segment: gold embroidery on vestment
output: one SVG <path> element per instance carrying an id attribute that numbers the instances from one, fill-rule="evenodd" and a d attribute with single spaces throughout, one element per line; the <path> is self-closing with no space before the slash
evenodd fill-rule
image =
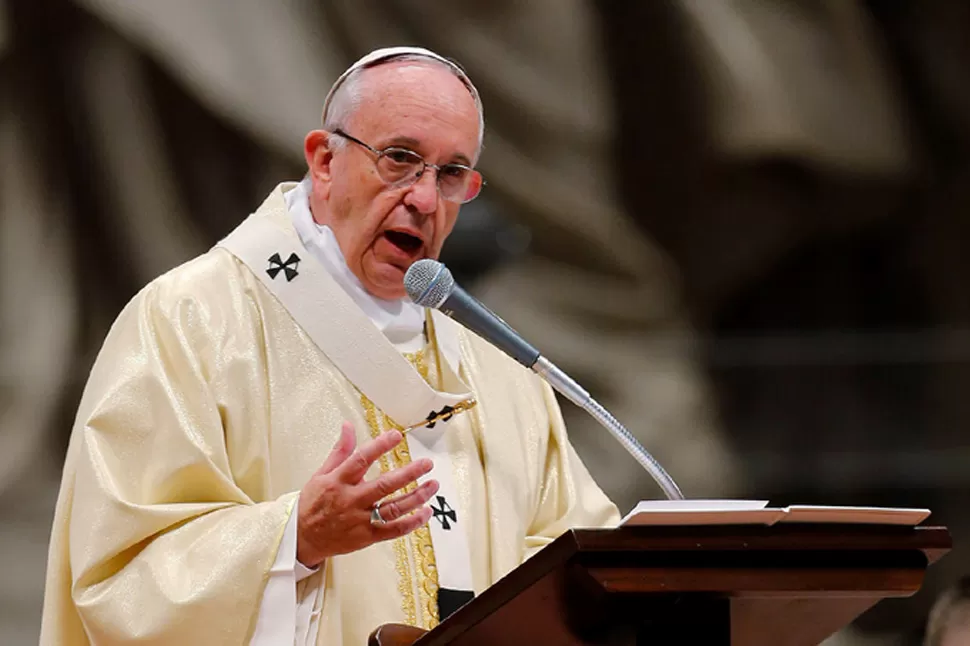
<path id="1" fill-rule="evenodd" d="M 420 586 L 419 591 L 423 607 L 426 625 L 430 630 L 439 624 L 438 596 L 439 584 L 436 560 L 429 526 L 425 525 L 414 531 L 412 535 L 418 558 Z"/>
<path id="2" fill-rule="evenodd" d="M 398 588 L 401 595 L 402 611 L 408 624 L 417 626 L 417 604 L 411 565 L 408 553 L 408 537 L 405 536 L 394 540 L 393 544 L 396 560 L 396 569 L 399 575 Z M 361 393 L 361 402 L 372 439 L 378 437 L 383 431 L 382 426 L 378 419 L 378 412 L 375 405 L 365 396 Z M 387 473 L 392 467 L 386 454 L 380 457 L 379 462 L 381 474 Z M 388 428 L 385 423 L 383 428 Z"/>

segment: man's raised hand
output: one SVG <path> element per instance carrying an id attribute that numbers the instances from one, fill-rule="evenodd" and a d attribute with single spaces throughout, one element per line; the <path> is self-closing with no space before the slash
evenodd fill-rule
<path id="1" fill-rule="evenodd" d="M 328 457 L 302 489 L 299 500 L 297 526 L 297 558 L 306 567 L 315 567 L 329 556 L 357 551 L 377 542 L 403 536 L 428 522 L 433 512 L 425 504 L 438 490 L 438 481 L 428 480 L 409 493 L 388 498 L 431 470 L 433 466 L 431 460 L 421 459 L 383 474 L 371 481 L 365 481 L 364 476 L 373 463 L 400 443 L 404 438 L 398 430 L 388 431 L 356 448 L 356 438 L 353 424 L 344 421 L 339 439 Z M 378 511 L 385 524 L 371 523 L 371 514 L 375 504 L 382 500 Z"/>

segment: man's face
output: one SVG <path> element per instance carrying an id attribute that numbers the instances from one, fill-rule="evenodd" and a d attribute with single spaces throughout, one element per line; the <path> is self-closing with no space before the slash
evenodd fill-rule
<path id="1" fill-rule="evenodd" d="M 306 153 L 313 184 L 311 207 L 316 221 L 332 228 L 350 269 L 370 293 L 385 300 L 404 297 L 403 276 L 412 263 L 423 258 L 438 258 L 444 241 L 455 226 L 460 204 L 443 200 L 437 190 L 437 173 L 430 168 L 411 186 L 397 188 L 387 185 L 377 173 L 374 153 L 348 140 L 335 150 L 336 135 L 314 130 L 306 139 Z M 365 71 L 359 82 L 360 103 L 343 130 L 379 151 L 392 146 L 410 149 L 432 164 L 460 163 L 471 165 L 478 152 L 479 118 L 474 99 L 458 78 L 439 65 L 420 62 L 389 63 Z"/>

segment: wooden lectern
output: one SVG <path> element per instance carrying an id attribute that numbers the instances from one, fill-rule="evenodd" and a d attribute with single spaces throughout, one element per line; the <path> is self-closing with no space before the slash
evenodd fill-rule
<path id="1" fill-rule="evenodd" d="M 371 646 L 579 645 L 688 644 L 718 645 L 815 646 L 883 598 L 912 596 L 920 587 L 927 566 L 942 557 L 953 546 L 947 529 L 939 527 L 779 524 L 772 526 L 703 526 L 627 527 L 598 530 L 572 530 L 562 536 L 429 632 L 402 625 L 383 625 L 370 636 Z"/>

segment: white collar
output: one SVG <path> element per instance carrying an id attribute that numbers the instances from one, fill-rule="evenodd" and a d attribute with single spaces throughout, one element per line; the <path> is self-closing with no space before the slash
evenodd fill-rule
<path id="1" fill-rule="evenodd" d="M 368 293 L 359 280 L 350 270 L 333 232 L 328 226 L 318 224 L 313 218 L 309 205 L 310 179 L 306 178 L 283 195 L 292 221 L 303 245 L 325 269 L 377 327 L 400 352 L 414 352 L 424 347 L 424 326 L 426 318 L 425 309 L 404 298 L 395 300 L 380 299 Z"/>

